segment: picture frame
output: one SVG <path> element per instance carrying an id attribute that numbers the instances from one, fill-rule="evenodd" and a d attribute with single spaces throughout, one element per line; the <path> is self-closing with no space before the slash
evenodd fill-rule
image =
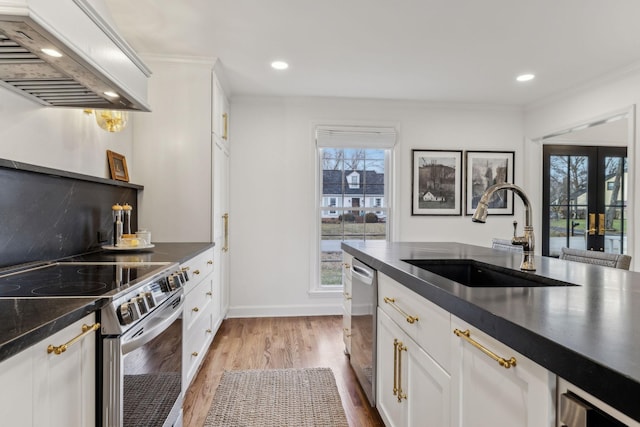
<path id="1" fill-rule="evenodd" d="M 465 182 L 466 186 L 465 197 L 466 215 L 473 215 L 482 194 L 492 185 L 505 182 L 513 183 L 514 177 L 514 169 L 515 151 L 467 151 L 465 160 L 466 168 Z M 494 194 L 489 203 L 488 214 L 493 215 L 514 215 L 514 195 L 513 191 L 502 190 Z"/>
<path id="2" fill-rule="evenodd" d="M 107 149 L 107 155 L 110 169 L 111 179 L 129 182 L 129 178 L 126 160 L 125 156 Z"/>
<path id="3" fill-rule="evenodd" d="M 412 154 L 412 215 L 444 215 L 453 216 L 462 214 L 462 150 L 425 150 L 413 149 Z"/>

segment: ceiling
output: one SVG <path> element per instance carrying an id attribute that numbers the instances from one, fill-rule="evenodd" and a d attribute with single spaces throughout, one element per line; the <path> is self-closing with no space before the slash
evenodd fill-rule
<path id="1" fill-rule="evenodd" d="M 318 96 L 351 97 L 511 105 L 524 106 L 640 64 L 640 0 L 420 0 L 127 0 L 105 0 L 121 33 L 139 53 L 220 58 L 232 95 Z M 286 60 L 291 66 L 287 71 L 274 71 L 269 64 L 276 59 Z M 535 73 L 536 80 L 518 84 L 514 79 L 520 73 Z"/>

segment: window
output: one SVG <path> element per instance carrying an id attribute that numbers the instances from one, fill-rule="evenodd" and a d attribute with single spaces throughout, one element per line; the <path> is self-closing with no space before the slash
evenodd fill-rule
<path id="1" fill-rule="evenodd" d="M 342 290 L 342 255 L 341 242 L 347 241 L 387 240 L 389 235 L 389 216 L 390 160 L 396 132 L 388 132 L 385 143 L 381 144 L 379 132 L 331 132 L 330 135 L 317 133 L 318 161 L 319 202 L 317 207 L 319 220 L 317 270 L 316 280 L 312 281 L 312 290 L 321 291 Z"/>

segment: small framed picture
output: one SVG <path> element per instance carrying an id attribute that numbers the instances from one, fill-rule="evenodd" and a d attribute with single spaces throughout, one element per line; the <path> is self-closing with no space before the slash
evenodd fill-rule
<path id="1" fill-rule="evenodd" d="M 412 184 L 412 215 L 462 215 L 462 151 L 426 150 L 412 150 L 413 157 Z"/>
<path id="2" fill-rule="evenodd" d="M 514 175 L 514 152 L 480 151 L 466 151 L 466 215 L 473 215 L 480 198 L 487 188 L 495 184 L 507 182 L 513 183 Z M 489 202 L 489 214 L 496 215 L 514 215 L 514 193 L 511 191 L 503 190 L 495 193 Z"/>
<path id="3" fill-rule="evenodd" d="M 129 182 L 128 170 L 125 157 L 122 155 L 109 150 L 107 150 L 107 155 L 110 169 L 111 179 Z"/>

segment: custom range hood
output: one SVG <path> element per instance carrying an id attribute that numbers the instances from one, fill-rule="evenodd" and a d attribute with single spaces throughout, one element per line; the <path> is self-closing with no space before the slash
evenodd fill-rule
<path id="1" fill-rule="evenodd" d="M 45 106 L 56 107 L 150 111 L 147 101 L 147 80 L 151 73 L 126 42 L 118 34 L 111 23 L 108 11 L 101 0 L 0 0 L 0 84 Z"/>

